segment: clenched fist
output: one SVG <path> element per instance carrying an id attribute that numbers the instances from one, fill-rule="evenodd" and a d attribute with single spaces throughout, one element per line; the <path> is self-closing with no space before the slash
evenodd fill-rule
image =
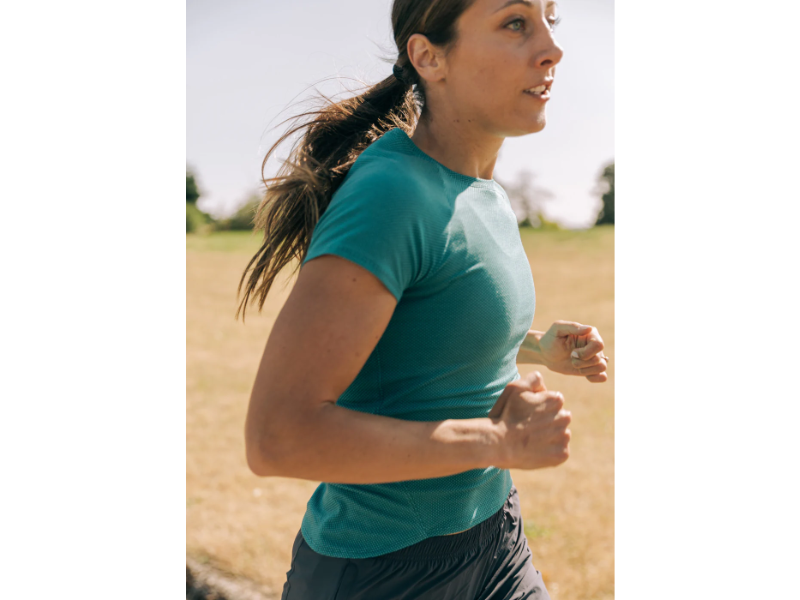
<path id="1" fill-rule="evenodd" d="M 534 372 L 507 385 L 488 415 L 491 419 L 495 420 L 503 435 L 501 458 L 501 464 L 494 465 L 500 468 L 534 469 L 560 465 L 569 458 L 569 450 L 571 413 L 564 409 L 564 398 L 560 392 L 546 390 L 541 374 Z"/>

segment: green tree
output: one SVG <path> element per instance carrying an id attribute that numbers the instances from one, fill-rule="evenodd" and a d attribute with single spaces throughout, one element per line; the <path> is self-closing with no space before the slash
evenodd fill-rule
<path id="1" fill-rule="evenodd" d="M 186 176 L 186 202 L 189 203 L 195 204 L 197 200 L 200 196 L 196 182 L 194 173 L 189 169 L 187 167 Z"/>
<path id="2" fill-rule="evenodd" d="M 615 182 L 615 164 L 613 161 L 605 166 L 599 177 L 598 186 L 595 192 L 601 194 L 602 206 L 597 218 L 595 225 L 614 224 L 614 204 Z"/>
<path id="3" fill-rule="evenodd" d="M 186 232 L 206 232 L 214 228 L 214 221 L 212 217 L 198 208 L 197 201 L 201 194 L 198 189 L 195 175 L 192 170 L 187 167 L 186 174 Z"/>
<path id="4" fill-rule="evenodd" d="M 203 233 L 207 232 L 213 228 L 213 222 L 210 216 L 202 211 L 193 203 L 186 203 L 186 233 L 197 232 Z"/>

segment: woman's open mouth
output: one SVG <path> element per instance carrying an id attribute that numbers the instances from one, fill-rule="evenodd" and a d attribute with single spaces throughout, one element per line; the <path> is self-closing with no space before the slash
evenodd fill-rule
<path id="1" fill-rule="evenodd" d="M 547 101 L 550 97 L 550 88 L 553 80 L 549 80 L 535 87 L 523 90 L 526 94 L 535 98 L 541 101 Z"/>

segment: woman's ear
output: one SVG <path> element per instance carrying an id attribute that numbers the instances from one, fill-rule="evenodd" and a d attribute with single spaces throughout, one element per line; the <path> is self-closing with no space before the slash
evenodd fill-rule
<path id="1" fill-rule="evenodd" d="M 446 72 L 446 58 L 443 50 L 437 47 L 423 34 L 413 34 L 409 39 L 407 46 L 407 52 L 411 63 L 414 67 L 420 78 L 429 83 L 431 83 L 443 80 Z"/>

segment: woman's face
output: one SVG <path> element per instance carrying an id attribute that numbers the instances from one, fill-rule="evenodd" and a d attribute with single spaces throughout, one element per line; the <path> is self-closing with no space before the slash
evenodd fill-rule
<path id="1" fill-rule="evenodd" d="M 456 43 L 447 55 L 444 82 L 439 88 L 449 106 L 454 108 L 460 119 L 464 118 L 491 134 L 500 137 L 513 137 L 541 131 L 546 124 L 545 111 L 556 66 L 563 54 L 563 50 L 555 41 L 552 31 L 557 20 L 557 4 L 551 0 L 476 0 L 457 21 L 458 37 Z M 547 86 L 545 92 L 537 94 L 525 91 L 541 85 Z"/>

